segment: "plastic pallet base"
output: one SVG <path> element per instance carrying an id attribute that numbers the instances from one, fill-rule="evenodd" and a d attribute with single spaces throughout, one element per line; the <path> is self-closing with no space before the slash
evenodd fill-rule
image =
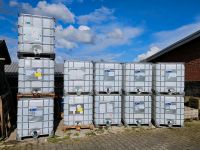
<path id="1" fill-rule="evenodd" d="M 158 128 L 180 128 L 184 126 L 179 125 L 175 125 L 169 126 L 165 124 L 160 124 L 155 126 Z"/>
<path id="2" fill-rule="evenodd" d="M 146 127 L 144 126 L 149 127 L 153 125 L 151 124 L 125 124 L 125 126 L 130 127 L 141 127 L 143 126 Z"/>
<path id="3" fill-rule="evenodd" d="M 149 92 L 124 92 L 125 95 L 151 95 L 153 93 Z"/>
<path id="4" fill-rule="evenodd" d="M 77 129 L 75 130 L 80 131 L 82 129 L 88 129 L 93 130 L 94 129 L 94 125 L 64 125 L 63 127 L 63 131 L 65 131 L 71 129 Z"/>
<path id="5" fill-rule="evenodd" d="M 41 134 L 43 135 L 39 135 L 38 138 L 33 138 L 32 136 L 28 136 L 18 137 L 16 138 L 18 142 L 19 141 L 27 139 L 35 139 L 36 140 L 41 137 L 49 137 L 53 135 L 51 134 Z"/>
<path id="6" fill-rule="evenodd" d="M 17 52 L 17 55 L 19 59 L 22 58 L 30 57 L 43 58 L 49 58 L 53 60 L 55 59 L 55 53 L 50 54 L 52 53 L 43 53 L 37 54 L 25 52 Z"/>
<path id="7" fill-rule="evenodd" d="M 75 92 L 68 92 L 65 94 L 63 95 L 93 95 L 93 93 L 89 92 L 83 92 L 79 93 Z"/>
<path id="8" fill-rule="evenodd" d="M 121 95 L 123 93 L 119 92 L 109 92 L 111 93 L 103 92 L 95 92 L 95 95 Z"/>
<path id="9" fill-rule="evenodd" d="M 124 124 L 119 123 L 121 124 L 108 124 L 110 125 L 102 124 L 95 124 L 95 127 L 98 128 L 103 127 L 107 127 L 118 126 L 119 127 L 123 125 Z"/>
<path id="10" fill-rule="evenodd" d="M 172 95 L 179 96 L 184 96 L 184 93 L 175 93 L 161 92 L 153 92 L 153 94 L 160 95 L 164 95 L 168 96 Z"/>
<path id="11" fill-rule="evenodd" d="M 17 99 L 22 98 L 38 98 L 51 97 L 55 98 L 55 93 L 25 93 L 21 94 L 23 93 L 18 93 L 17 95 Z"/>

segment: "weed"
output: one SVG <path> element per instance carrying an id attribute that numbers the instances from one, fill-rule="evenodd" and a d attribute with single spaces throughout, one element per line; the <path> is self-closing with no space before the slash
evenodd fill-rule
<path id="1" fill-rule="evenodd" d="M 97 134 L 95 132 L 91 131 L 92 132 L 88 132 L 87 131 L 86 136 L 95 136 Z"/>
<path id="2" fill-rule="evenodd" d="M 79 136 L 80 134 L 79 133 L 75 133 L 74 136 Z"/>

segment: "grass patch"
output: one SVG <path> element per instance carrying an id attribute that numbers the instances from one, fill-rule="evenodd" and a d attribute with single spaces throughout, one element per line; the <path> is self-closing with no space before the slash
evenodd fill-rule
<path id="1" fill-rule="evenodd" d="M 75 133 L 74 136 L 79 136 L 80 134 L 79 133 Z"/>
<path id="2" fill-rule="evenodd" d="M 98 134 L 102 134 L 106 131 L 102 128 L 99 128 L 94 131 Z"/>
<path id="3" fill-rule="evenodd" d="M 97 134 L 95 132 L 91 131 L 92 132 L 88 132 L 87 131 L 86 136 L 95 136 Z"/>
<path id="4" fill-rule="evenodd" d="M 70 139 L 70 137 L 71 136 L 67 135 L 62 138 L 65 140 Z"/>
<path id="5" fill-rule="evenodd" d="M 55 136 L 57 135 L 49 137 L 48 136 L 47 141 L 51 143 L 56 143 L 62 140 L 62 139 L 58 137 L 60 136 Z"/>

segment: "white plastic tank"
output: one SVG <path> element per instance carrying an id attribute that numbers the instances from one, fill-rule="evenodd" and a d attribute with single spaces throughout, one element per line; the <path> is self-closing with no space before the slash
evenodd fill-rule
<path id="1" fill-rule="evenodd" d="M 65 94 L 70 93 L 75 93 L 79 94 L 84 93 L 92 93 L 93 91 L 93 66 L 92 62 L 86 61 L 65 61 L 64 64 L 64 92 Z"/>
<path id="2" fill-rule="evenodd" d="M 54 112 L 53 114 L 54 103 L 53 98 L 21 98 L 18 100 L 17 119 L 17 136 L 18 140 L 21 140 L 21 138 L 30 136 L 36 138 L 41 135 L 49 135 L 53 134 L 53 118 Z"/>
<path id="3" fill-rule="evenodd" d="M 93 98 L 92 96 L 84 95 L 76 96 L 78 95 L 69 95 L 64 97 L 64 125 L 91 125 L 93 122 Z"/>
<path id="4" fill-rule="evenodd" d="M 154 89 L 156 93 L 161 93 L 178 94 L 184 94 L 184 90 L 185 72 L 185 68 L 183 63 L 158 63 L 153 65 L 154 70 L 153 68 L 153 89 Z"/>
<path id="5" fill-rule="evenodd" d="M 152 89 L 152 64 L 148 63 L 125 63 L 124 66 L 124 91 L 127 93 L 140 93 L 142 92 L 147 93 L 151 93 Z"/>
<path id="6" fill-rule="evenodd" d="M 94 79 L 95 85 L 95 92 L 98 94 L 102 94 L 106 93 L 109 94 L 113 92 L 117 92 L 117 94 L 121 92 L 122 90 L 122 65 L 119 63 L 107 63 L 101 62 L 103 63 L 95 63 L 95 75 Z M 101 93 L 102 92 L 104 93 Z"/>
<path id="7" fill-rule="evenodd" d="M 55 19 L 51 17 L 41 16 L 26 14 L 20 14 L 18 20 L 18 34 L 19 32 L 18 40 L 19 44 L 18 45 L 18 51 L 21 52 L 32 53 L 36 54 L 47 53 L 54 53 L 55 41 Z"/>
<path id="8" fill-rule="evenodd" d="M 128 96 L 124 96 L 124 100 L 122 110 L 123 108 L 123 113 L 122 115 L 123 121 L 125 125 L 138 125 L 136 126 L 145 125 L 151 125 L 151 117 L 152 101 L 152 97 L 149 95 L 126 95 Z"/>
<path id="9" fill-rule="evenodd" d="M 184 96 L 176 95 L 156 95 L 154 96 L 153 97 L 153 108 L 152 106 L 153 111 L 152 116 L 154 124 L 159 127 L 160 126 L 170 126 L 168 127 L 177 126 L 184 126 Z"/>
<path id="10" fill-rule="evenodd" d="M 121 96 L 119 95 L 96 95 L 94 99 L 94 124 L 98 126 L 99 125 L 121 125 Z"/>
<path id="11" fill-rule="evenodd" d="M 28 58 L 20 59 L 19 58 L 18 77 L 18 92 L 21 93 L 50 93 L 54 92 L 54 61 L 46 58 L 34 59 L 36 58 L 26 57 Z"/>

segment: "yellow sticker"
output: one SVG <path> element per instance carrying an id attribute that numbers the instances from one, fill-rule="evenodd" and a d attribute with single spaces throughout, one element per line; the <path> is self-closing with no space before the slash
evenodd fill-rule
<path id="1" fill-rule="evenodd" d="M 79 106 L 78 104 L 77 108 L 77 112 L 82 113 L 83 113 L 83 109 L 80 104 Z"/>
<path id="2" fill-rule="evenodd" d="M 41 77 L 42 75 L 42 73 L 40 72 L 35 71 L 37 72 L 34 73 L 35 77 Z"/>

